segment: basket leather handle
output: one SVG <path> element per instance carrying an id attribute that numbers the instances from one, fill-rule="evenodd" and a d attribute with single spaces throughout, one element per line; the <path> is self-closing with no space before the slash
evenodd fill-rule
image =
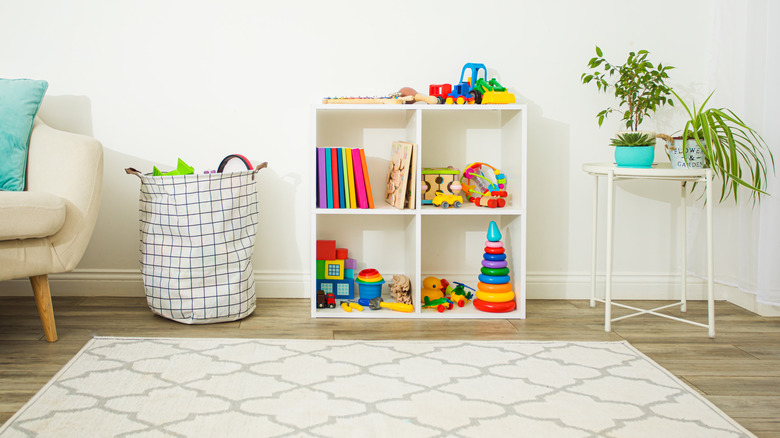
<path id="1" fill-rule="evenodd" d="M 257 166 L 253 172 L 252 177 L 253 181 L 255 178 L 255 176 L 261 169 L 266 168 L 268 163 L 267 162 L 263 162 Z"/>

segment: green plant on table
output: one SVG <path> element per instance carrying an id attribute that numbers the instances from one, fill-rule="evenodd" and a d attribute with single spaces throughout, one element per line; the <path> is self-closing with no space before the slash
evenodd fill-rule
<path id="1" fill-rule="evenodd" d="M 705 164 L 712 169 L 714 174 L 722 179 L 721 202 L 733 192 L 735 204 L 737 200 L 737 190 L 739 186 L 749 189 L 752 198 L 759 201 L 762 194 L 769 195 L 765 190 L 769 167 L 774 172 L 775 168 L 773 154 L 759 133 L 745 124 L 732 110 L 725 108 L 706 108 L 707 103 L 714 93 L 714 90 L 697 109 L 694 101 L 689 107 L 673 90 L 672 92 L 685 109 L 689 118 L 684 125 L 682 140 L 693 139 L 702 150 L 705 157 Z"/>
<path id="2" fill-rule="evenodd" d="M 592 70 L 581 74 L 581 80 L 583 84 L 594 82 L 599 90 L 606 92 L 611 88 L 619 102 L 619 108 L 608 107 L 597 114 L 599 127 L 611 112 L 620 112 L 626 128 L 636 131 L 645 117 L 650 117 L 657 109 L 666 104 L 673 106 L 674 102 L 670 97 L 671 89 L 663 81 L 668 78 L 668 71 L 675 67 L 665 66 L 660 63 L 655 67 L 647 58 L 649 52 L 645 50 L 630 52 L 626 61 L 623 65 L 617 65 L 606 60 L 601 49 L 597 45 L 596 50 L 596 56 L 590 59 L 587 66 Z M 603 67 L 603 71 L 598 70 Z"/>
<path id="3" fill-rule="evenodd" d="M 648 134 L 640 132 L 626 132 L 617 134 L 616 138 L 611 139 L 610 146 L 628 147 L 651 146 L 655 146 L 655 139 L 650 137 Z"/>

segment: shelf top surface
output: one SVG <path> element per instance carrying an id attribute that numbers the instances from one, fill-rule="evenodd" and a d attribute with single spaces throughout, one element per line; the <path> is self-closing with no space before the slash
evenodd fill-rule
<path id="1" fill-rule="evenodd" d="M 418 110 L 427 111 L 495 111 L 500 110 L 523 111 L 527 109 L 526 104 L 496 104 L 474 105 L 448 105 L 444 104 L 438 105 L 431 105 L 422 103 L 412 104 L 320 104 L 314 104 L 314 108 L 318 110 L 379 110 L 402 111 L 414 111 Z"/>

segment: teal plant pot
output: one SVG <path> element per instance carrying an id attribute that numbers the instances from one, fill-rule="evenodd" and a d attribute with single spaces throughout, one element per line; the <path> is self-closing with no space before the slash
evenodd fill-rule
<path id="1" fill-rule="evenodd" d="M 653 146 L 615 146 L 615 160 L 618 167 L 639 168 L 651 168 L 654 159 L 655 147 Z"/>

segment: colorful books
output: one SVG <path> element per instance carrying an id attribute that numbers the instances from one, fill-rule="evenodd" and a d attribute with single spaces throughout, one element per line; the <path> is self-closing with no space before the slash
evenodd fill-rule
<path id="1" fill-rule="evenodd" d="M 374 208 L 370 182 L 364 149 L 359 148 L 317 148 L 317 200 L 316 204 L 318 208 Z"/>
<path id="2" fill-rule="evenodd" d="M 319 208 L 327 208 L 327 196 L 326 192 L 327 188 L 325 166 L 325 154 L 326 150 L 323 148 L 317 148 L 317 187 L 318 191 L 317 206 Z"/>

